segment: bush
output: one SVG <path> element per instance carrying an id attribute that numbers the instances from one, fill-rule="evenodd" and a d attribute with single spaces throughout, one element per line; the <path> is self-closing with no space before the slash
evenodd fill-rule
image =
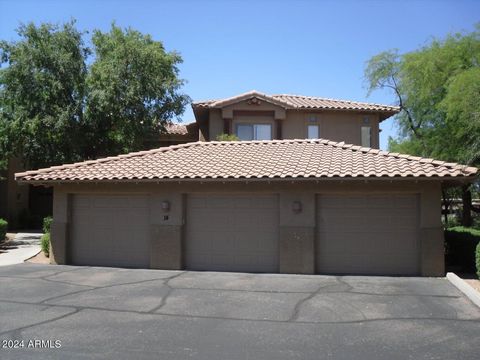
<path id="1" fill-rule="evenodd" d="M 51 226 L 52 220 L 53 222 L 53 217 L 49 216 L 43 219 L 43 224 L 42 228 L 44 233 L 50 233 Z"/>
<path id="2" fill-rule="evenodd" d="M 448 228 L 445 232 L 446 258 L 446 265 L 450 267 L 456 267 L 458 272 L 473 273 L 476 271 L 476 261 L 475 256 L 477 247 L 480 242 L 480 231 L 472 228 L 459 227 Z"/>
<path id="3" fill-rule="evenodd" d="M 216 140 L 219 141 L 238 141 L 240 140 L 236 135 L 232 134 L 227 134 L 223 133 L 218 135 L 217 134 Z"/>
<path id="4" fill-rule="evenodd" d="M 50 237 L 50 233 L 46 233 L 42 235 L 41 240 L 41 249 L 48 258 L 49 256 Z"/>
<path id="5" fill-rule="evenodd" d="M 0 241 L 3 241 L 5 239 L 7 231 L 8 226 L 8 222 L 5 220 L 0 218 Z"/>
<path id="6" fill-rule="evenodd" d="M 476 265 L 477 275 L 480 280 L 480 242 L 477 246 L 476 251 Z"/>

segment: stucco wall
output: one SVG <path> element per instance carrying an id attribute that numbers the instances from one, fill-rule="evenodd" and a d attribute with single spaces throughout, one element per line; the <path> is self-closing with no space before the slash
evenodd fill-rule
<path id="1" fill-rule="evenodd" d="M 201 182 L 172 182 L 153 184 L 148 183 L 100 184 L 75 184 L 55 186 L 54 205 L 54 222 L 52 226 L 52 263 L 64 264 L 68 262 L 68 242 L 69 210 L 72 194 L 126 194 L 145 193 L 150 194 L 150 218 L 152 242 L 151 268 L 183 269 L 185 209 L 185 194 L 198 193 L 274 193 L 280 195 L 279 210 L 280 217 L 279 242 L 279 253 L 280 272 L 289 273 L 313 273 L 315 269 L 314 249 L 315 239 L 315 202 L 316 194 L 353 193 L 405 193 L 418 194 L 420 199 L 420 224 L 419 235 L 421 276 L 444 276 L 443 235 L 440 214 L 440 183 L 432 181 L 417 181 L 400 180 L 395 182 L 383 181 L 375 181 L 347 180 L 343 181 L 327 180 L 298 182 L 284 181 L 215 182 L 209 181 Z M 292 204 L 295 200 L 302 203 L 302 211 L 298 213 L 292 212 Z M 167 214 L 161 207 L 162 201 L 168 201 L 171 207 Z"/>
<path id="2" fill-rule="evenodd" d="M 210 140 L 215 140 L 218 135 L 224 132 L 224 118 L 231 123 L 231 132 L 235 134 L 235 124 L 239 122 L 262 123 L 272 123 L 272 128 L 273 138 L 276 138 L 277 131 L 275 120 L 278 120 L 282 127 L 281 131 L 283 139 L 303 139 L 307 137 L 307 124 L 318 124 L 321 138 L 337 141 L 343 141 L 361 146 L 361 126 L 371 126 L 371 147 L 375 148 L 379 148 L 379 119 L 378 114 L 372 113 L 365 113 L 353 111 L 313 111 L 285 110 L 278 106 L 264 102 L 259 105 L 249 105 L 245 102 L 240 102 L 221 109 L 210 109 L 209 126 Z M 254 114 L 260 112 L 271 112 L 271 115 L 247 116 L 244 114 L 249 111 Z M 316 118 L 315 122 L 311 122 L 311 118 Z"/>

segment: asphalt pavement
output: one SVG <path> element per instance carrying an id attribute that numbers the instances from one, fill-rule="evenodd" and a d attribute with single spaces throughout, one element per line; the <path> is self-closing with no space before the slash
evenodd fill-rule
<path id="1" fill-rule="evenodd" d="M 25 264 L 0 267 L 0 359 L 7 359 L 308 359 L 478 359 L 480 339 L 480 310 L 444 278 L 419 278 L 261 274 L 144 270 Z"/>

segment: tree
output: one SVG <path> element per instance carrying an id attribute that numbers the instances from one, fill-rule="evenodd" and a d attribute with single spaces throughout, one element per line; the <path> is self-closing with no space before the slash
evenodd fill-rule
<path id="1" fill-rule="evenodd" d="M 476 30 L 469 34 L 460 34 L 450 35 L 442 40 L 435 39 L 419 50 L 400 55 L 396 50 L 384 52 L 371 58 L 367 64 L 365 75 L 369 92 L 380 89 L 390 89 L 394 94 L 401 109 L 396 119 L 401 135 L 396 139 L 389 138 L 389 149 L 393 151 L 479 166 L 480 160 L 480 25 Z M 464 211 L 463 222 L 465 226 L 471 224 L 471 197 L 469 187 L 463 187 Z"/>
<path id="2" fill-rule="evenodd" d="M 14 42 L 0 41 L 0 168 L 10 156 L 18 156 L 31 168 L 58 164 L 143 149 L 147 137 L 156 137 L 167 122 L 182 114 L 190 99 L 179 91 L 185 81 L 179 79 L 178 65 L 183 61 L 177 52 L 166 52 L 161 42 L 132 29 L 123 30 L 113 24 L 108 34 L 95 29 L 92 36 L 93 51 L 84 44 L 84 34 L 75 28 L 75 20 L 62 25 L 44 24 L 37 26 L 32 23 L 20 26 L 17 32 L 20 40 Z"/>
<path id="3" fill-rule="evenodd" d="M 84 45 L 81 33 L 75 27 L 75 21 L 60 26 L 49 24 L 43 24 L 37 27 L 33 24 L 21 25 L 17 30 L 20 40 L 16 42 L 0 41 L 1 67 L 0 73 L 0 156 L 4 166 L 9 155 L 20 155 L 29 165 L 34 167 L 73 161 L 80 158 L 76 149 L 78 142 L 77 132 L 83 117 L 83 104 L 85 93 L 85 81 L 87 70 L 84 59 L 90 51 Z"/>
<path id="4" fill-rule="evenodd" d="M 168 121 L 182 114 L 190 99 L 178 91 L 185 82 L 178 78 L 178 65 L 183 61 L 177 52 L 166 52 L 162 43 L 154 40 L 149 36 L 129 28 L 124 31 L 113 24 L 109 33 L 104 33 L 98 30 L 94 31 L 92 40 L 94 48 L 95 60 L 91 67 L 87 80 L 88 90 L 86 114 L 88 139 L 85 152 L 89 157 L 126 152 L 142 149 L 145 138 L 160 132 Z"/>

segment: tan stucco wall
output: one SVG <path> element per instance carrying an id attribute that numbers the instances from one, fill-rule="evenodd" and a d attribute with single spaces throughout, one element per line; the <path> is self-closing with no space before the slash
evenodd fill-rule
<path id="1" fill-rule="evenodd" d="M 55 185 L 54 208 L 54 224 L 52 228 L 52 263 L 62 264 L 68 261 L 68 233 L 70 194 L 150 194 L 150 219 L 152 239 L 151 268 L 183 269 L 184 238 L 183 231 L 185 220 L 186 194 L 197 193 L 274 193 L 280 195 L 279 208 L 280 219 L 279 240 L 279 252 L 280 272 L 287 273 L 313 273 L 315 268 L 314 250 L 315 238 L 315 199 L 317 194 L 374 193 L 405 193 L 418 194 L 420 199 L 419 239 L 421 252 L 419 256 L 421 275 L 428 276 L 444 276 L 443 237 L 440 213 L 440 183 L 432 181 L 366 181 L 359 180 L 327 181 L 283 181 L 215 182 L 209 181 L 201 182 L 172 182 L 153 184 L 149 183 L 85 184 Z M 171 209 L 168 213 L 168 220 L 164 217 L 166 213 L 161 208 L 161 201 L 170 201 Z M 298 214 L 292 211 L 293 201 L 301 201 L 303 210 Z"/>
<path id="2" fill-rule="evenodd" d="M 279 120 L 282 127 L 281 133 L 283 139 L 303 139 L 307 137 L 307 124 L 318 124 L 321 138 L 328 139 L 334 141 L 344 141 L 352 144 L 361 145 L 361 126 L 371 126 L 371 147 L 375 148 L 379 148 L 379 118 L 378 114 L 372 113 L 365 113 L 353 111 L 314 111 L 284 110 L 278 106 L 264 102 L 259 105 L 249 105 L 245 102 L 240 102 L 221 109 L 210 109 L 209 128 L 210 140 L 216 140 L 216 137 L 224 131 L 224 119 L 228 119 L 233 125 L 230 131 L 235 132 L 235 124 L 239 122 L 262 123 L 272 123 L 273 139 L 277 133 L 275 120 Z M 245 111 L 255 112 L 270 111 L 272 114 L 267 117 L 263 115 L 255 116 L 245 116 Z M 317 120 L 313 123 L 308 120 L 313 117 Z M 236 115 L 236 112 L 243 112 L 243 115 Z M 368 123 L 363 122 L 368 118 Z"/>
<path id="3" fill-rule="evenodd" d="M 69 192 L 61 191 L 57 191 L 54 188 L 53 205 L 53 217 L 54 219 L 51 225 L 50 252 L 50 264 L 66 264 L 69 262 L 68 256 L 70 213 L 71 195 Z"/>
<path id="4" fill-rule="evenodd" d="M 212 109 L 211 111 L 210 109 L 209 124 L 209 139 L 205 139 L 208 141 L 215 141 L 218 135 L 222 134 L 224 131 L 224 125 L 222 117 L 221 110 L 219 109 Z"/>
<path id="5" fill-rule="evenodd" d="M 365 114 L 354 112 L 329 111 L 321 112 L 287 111 L 287 119 L 283 122 L 282 133 L 284 139 L 299 139 L 307 137 L 307 125 L 310 124 L 309 118 L 313 117 L 317 118 L 316 122 L 311 124 L 319 124 L 319 129 L 320 137 L 334 141 L 344 141 L 345 143 L 361 145 L 361 126 L 371 126 L 371 147 L 375 148 L 379 148 L 379 126 L 377 114 Z M 366 124 L 363 122 L 365 117 L 368 117 L 370 123 Z"/>

